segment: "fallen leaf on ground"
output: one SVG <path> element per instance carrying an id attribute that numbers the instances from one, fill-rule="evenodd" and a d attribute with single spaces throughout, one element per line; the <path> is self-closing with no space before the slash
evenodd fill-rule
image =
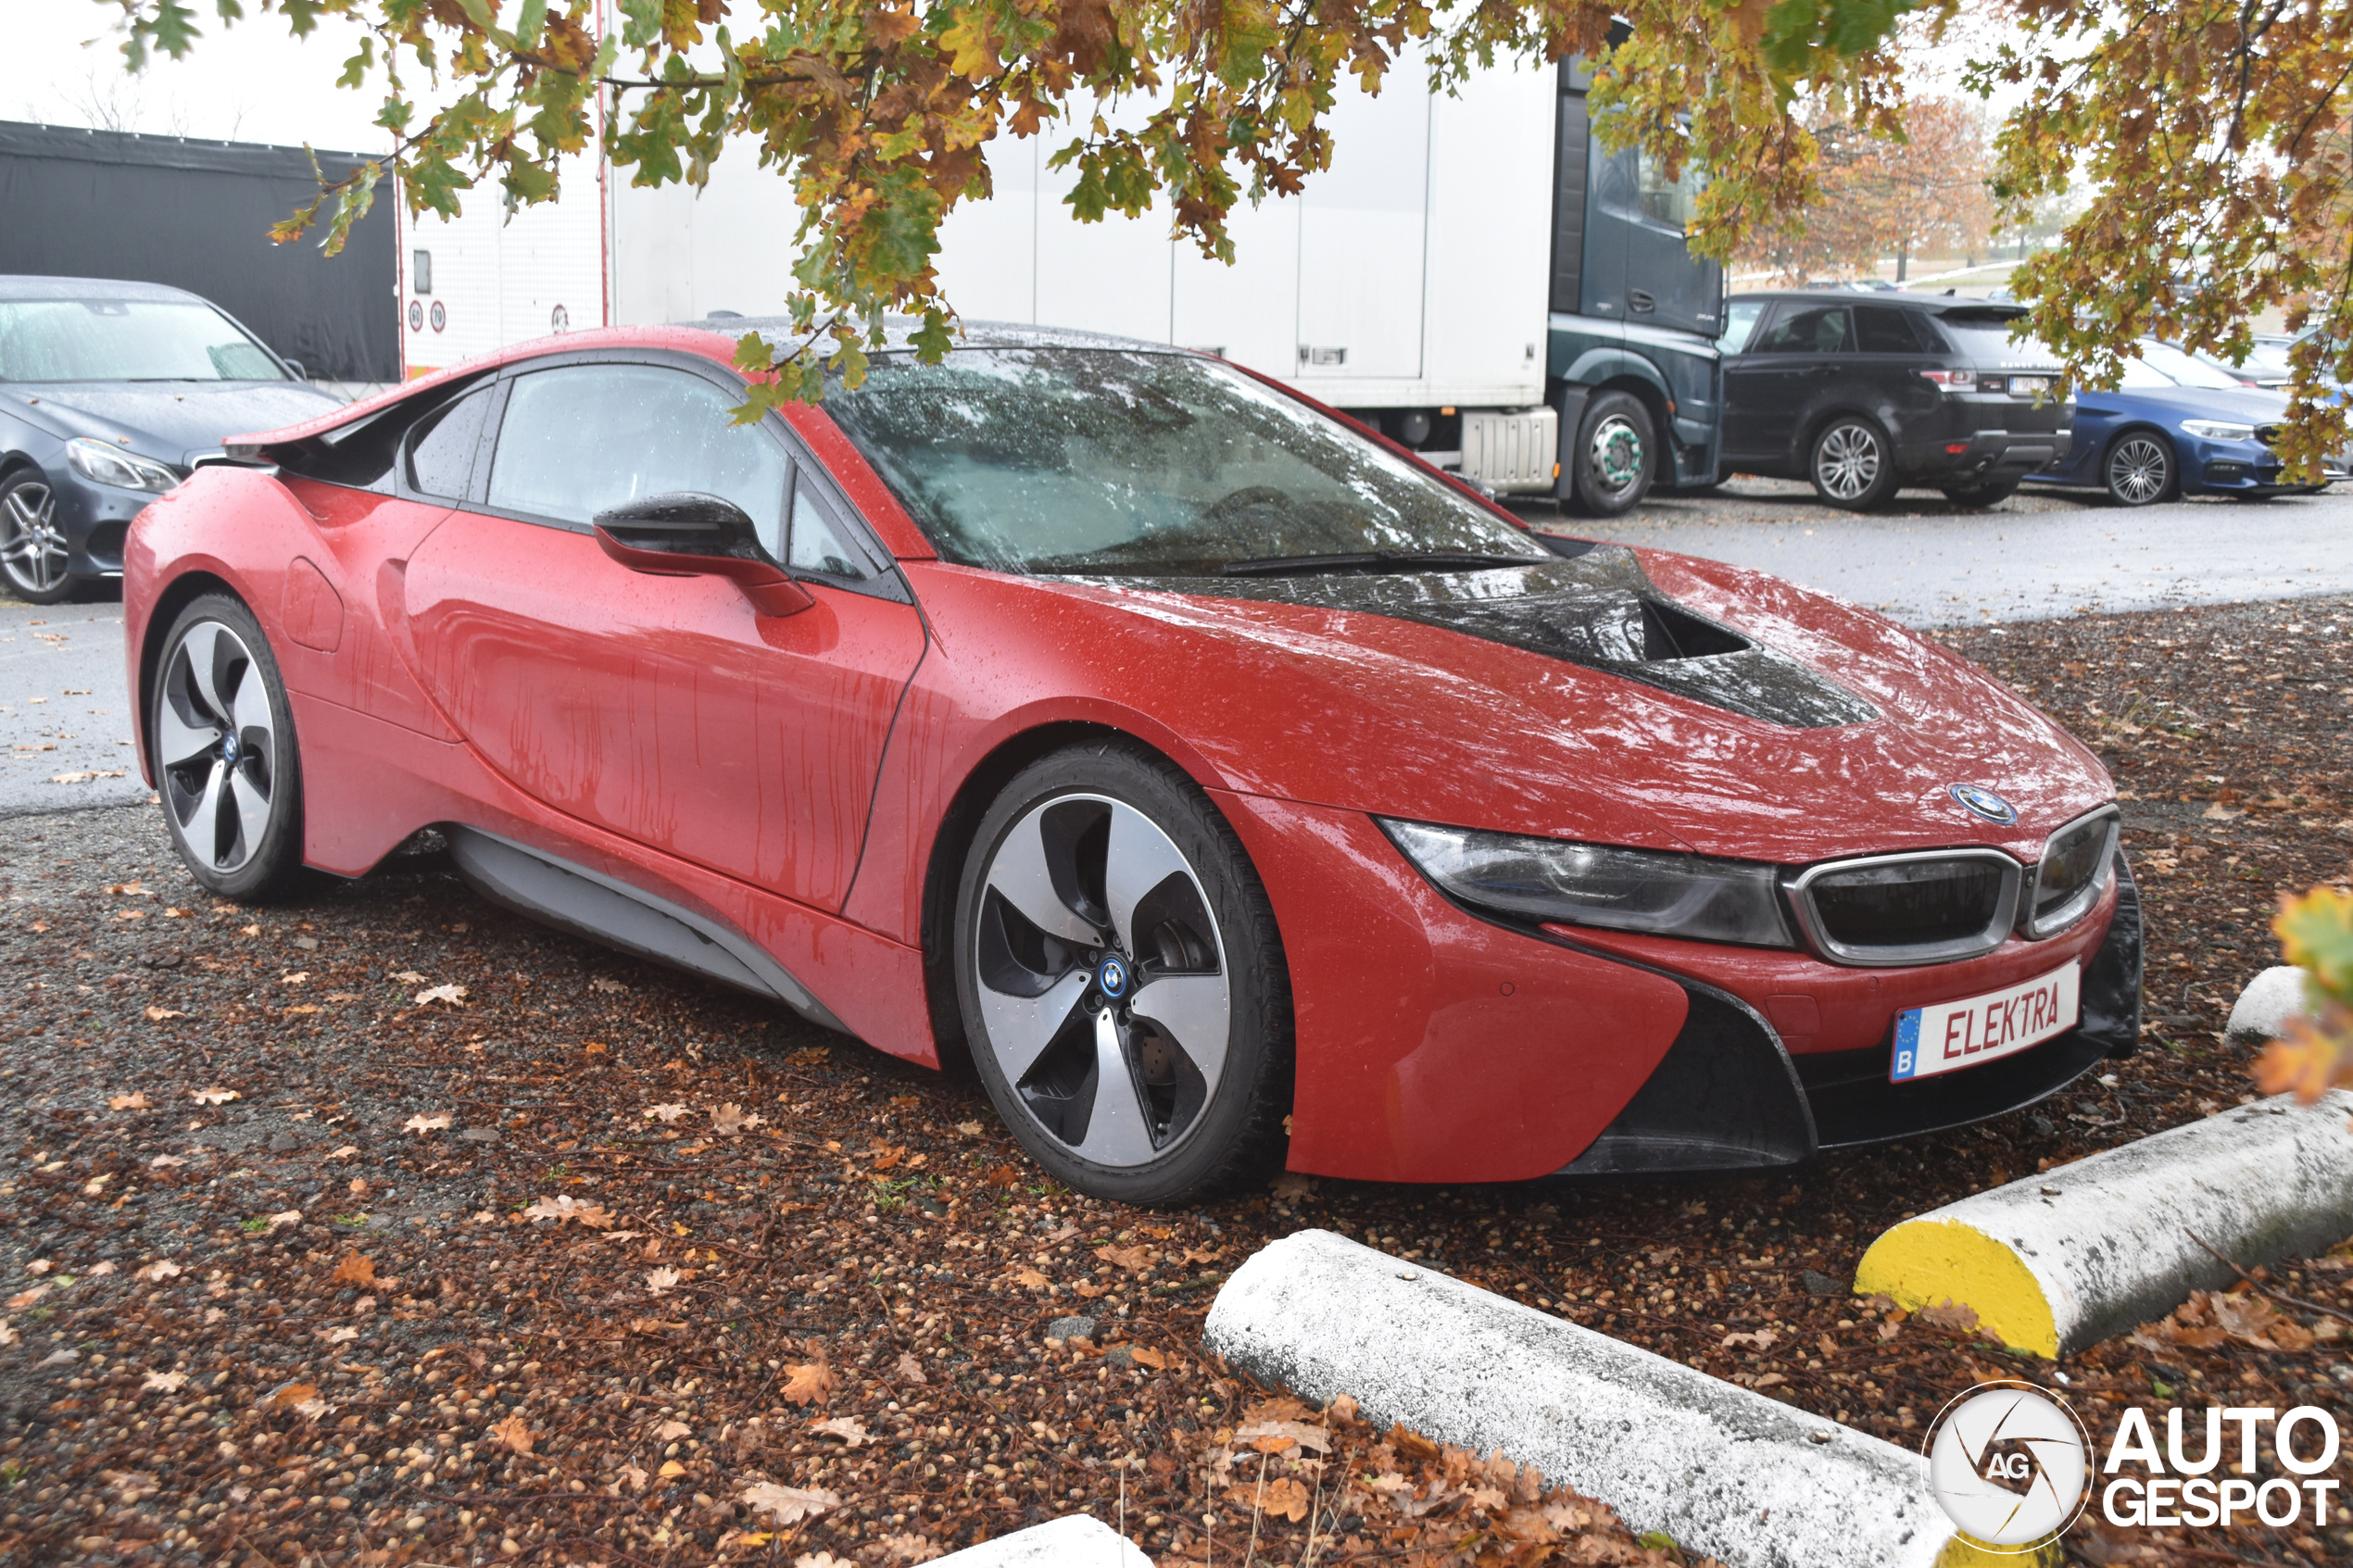
<path id="1" fill-rule="evenodd" d="M 1025 1268 L 1016 1272 L 1013 1276 L 1014 1283 L 1032 1289 L 1040 1289 L 1048 1287 L 1051 1282 L 1045 1275 L 1032 1268 Z"/>
<path id="2" fill-rule="evenodd" d="M 620 1484 L 626 1485 L 634 1491 L 642 1491 L 650 1480 L 649 1474 L 638 1465 L 623 1465 L 619 1474 Z"/>
<path id="3" fill-rule="evenodd" d="M 316 1400 L 319 1396 L 319 1388 L 311 1383 L 292 1382 L 281 1386 L 264 1397 L 260 1402 L 265 1408 L 296 1409 Z"/>
<path id="4" fill-rule="evenodd" d="M 1720 1342 L 1720 1348 L 1733 1348 L 1743 1345 L 1753 1347 L 1760 1351 L 1768 1349 L 1781 1337 L 1776 1331 L 1767 1328 L 1752 1332 L 1734 1332 L 1726 1334 Z"/>
<path id="5" fill-rule="evenodd" d="M 177 1372 L 150 1372 L 145 1374 L 141 1392 L 153 1391 L 176 1392 L 188 1382 L 189 1374 Z"/>
<path id="6" fill-rule="evenodd" d="M 1141 1273 L 1151 1268 L 1151 1256 L 1141 1244 L 1123 1248 L 1108 1246 L 1098 1247 L 1093 1250 L 1096 1257 L 1131 1273 Z"/>
<path id="7" fill-rule="evenodd" d="M 421 1134 L 447 1129 L 454 1120 L 452 1112 L 439 1112 L 428 1115 L 422 1113 L 414 1115 L 403 1123 L 404 1130 Z"/>
<path id="8" fill-rule="evenodd" d="M 942 1549 L 927 1537 L 912 1534 L 901 1534 L 883 1537 L 881 1543 L 887 1553 L 897 1562 L 912 1564 L 932 1561 L 942 1555 Z"/>
<path id="9" fill-rule="evenodd" d="M 1148 1347 L 1130 1346 L 1130 1356 L 1136 1363 L 1157 1370 L 1164 1370 L 1167 1364 L 1167 1358 L 1164 1352 Z"/>
<path id="10" fill-rule="evenodd" d="M 156 1261 L 136 1271 L 133 1277 L 145 1281 L 159 1281 L 177 1276 L 183 1272 L 181 1267 L 168 1259 Z"/>
<path id="11" fill-rule="evenodd" d="M 289 1210 L 271 1214 L 267 1218 L 270 1228 L 272 1231 L 283 1226 L 298 1225 L 304 1217 L 299 1210 Z"/>
<path id="12" fill-rule="evenodd" d="M 968 1137 L 979 1135 L 983 1130 L 983 1124 L 978 1122 L 968 1122 L 956 1124 L 955 1130 L 962 1135 Z"/>
<path id="13" fill-rule="evenodd" d="M 112 1097 L 108 1101 L 108 1110 L 116 1111 L 151 1109 L 150 1103 L 142 1091 Z M 149 1009 L 151 1015 L 157 1010 Z"/>
<path id="14" fill-rule="evenodd" d="M 646 1117 L 658 1120 L 667 1124 L 689 1113 L 689 1106 L 678 1103 L 664 1103 L 647 1108 L 643 1113 Z"/>
<path id="15" fill-rule="evenodd" d="M 331 1346 L 350 1342 L 358 1338 L 359 1331 L 347 1325 L 343 1325 L 328 1329 L 321 1336 L 323 1342 Z"/>
<path id="16" fill-rule="evenodd" d="M 1277 1174 L 1272 1181 L 1272 1189 L 1277 1197 L 1288 1198 L 1302 1198 L 1313 1194 L 1316 1185 L 1312 1178 L 1298 1173 L 1285 1172 Z"/>
<path id="17" fill-rule="evenodd" d="M 345 1256 L 329 1278 L 332 1284 L 371 1286 L 376 1283 L 376 1274 L 372 1261 L 370 1257 L 351 1251 Z"/>
<path id="18" fill-rule="evenodd" d="M 487 1430 L 492 1440 L 520 1455 L 529 1455 L 532 1451 L 535 1438 L 522 1416 L 516 1414 L 491 1425 Z"/>
<path id="19" fill-rule="evenodd" d="M 85 1277 L 94 1278 L 110 1276 L 116 1272 L 116 1265 L 110 1261 L 102 1261 L 89 1269 Z"/>
<path id="20" fill-rule="evenodd" d="M 1930 1326 L 1954 1333 L 1967 1334 L 1977 1328 L 1980 1320 L 1974 1310 L 1947 1298 L 1944 1302 L 1925 1307 L 1916 1315 L 1920 1322 Z"/>
<path id="21" fill-rule="evenodd" d="M 51 1286 L 44 1282 L 6 1299 L 4 1306 L 10 1311 L 19 1311 L 31 1307 L 47 1294 Z"/>
<path id="22" fill-rule="evenodd" d="M 468 986 L 456 984 L 445 984 L 420 991 L 414 999 L 421 1008 L 437 1001 L 452 1006 L 462 1006 L 468 991 Z"/>
<path id="23" fill-rule="evenodd" d="M 927 1380 L 919 1361 L 912 1352 L 902 1352 L 898 1359 L 895 1368 L 897 1374 L 903 1380 L 919 1385 L 926 1384 Z"/>
<path id="24" fill-rule="evenodd" d="M 648 1290 L 656 1295 L 662 1294 L 673 1288 L 680 1283 L 682 1276 L 675 1268 L 662 1267 L 647 1272 L 646 1278 Z"/>
<path id="25" fill-rule="evenodd" d="M 192 1092 L 192 1098 L 203 1105 L 220 1105 L 241 1098 L 238 1091 L 218 1087 Z"/>
<path id="26" fill-rule="evenodd" d="M 780 1525 L 790 1525 L 840 1505 L 841 1499 L 838 1494 L 828 1490 L 788 1487 L 771 1482 L 760 1482 L 747 1487 L 739 1494 L 739 1500 L 756 1512 L 764 1513 Z"/>
<path id="27" fill-rule="evenodd" d="M 1329 1452 L 1329 1437 L 1323 1428 L 1304 1423 L 1292 1421 L 1260 1421 L 1245 1424 L 1235 1432 L 1234 1441 L 1250 1446 L 1263 1452 L 1278 1453 L 1294 1447 L 1310 1449 L 1318 1453 Z"/>
<path id="28" fill-rule="evenodd" d="M 828 1403 L 836 1383 L 835 1374 L 825 1361 L 793 1364 L 785 1368 L 786 1379 L 781 1397 L 790 1403 L 803 1405 L 812 1402 Z"/>
<path id="29" fill-rule="evenodd" d="M 574 1222 L 593 1230 L 610 1230 L 616 1223 L 616 1217 L 601 1206 L 566 1196 L 543 1197 L 522 1211 L 532 1220 L 548 1219 Z"/>
<path id="30" fill-rule="evenodd" d="M 189 1162 L 185 1158 L 169 1154 L 160 1154 L 156 1156 L 148 1162 L 151 1168 L 163 1169 L 185 1165 Z"/>
<path id="31" fill-rule="evenodd" d="M 346 1146 L 339 1147 L 326 1157 L 331 1160 L 343 1159 L 358 1155 L 360 1151 L 357 1146 Z"/>
<path id="32" fill-rule="evenodd" d="M 405 985 L 422 985 L 426 983 L 427 976 L 414 971 L 405 970 L 395 973 L 390 978 L 395 982 Z"/>
<path id="33" fill-rule="evenodd" d="M 625 984 L 604 976 L 596 976 L 590 980 L 590 990 L 599 993 L 609 994 L 626 993 L 629 988 Z"/>
<path id="34" fill-rule="evenodd" d="M 667 1443 L 691 1436 L 693 1429 L 687 1424 L 673 1419 L 663 1423 L 657 1426 L 654 1435 L 657 1442 Z"/>
<path id="35" fill-rule="evenodd" d="M 764 1119 L 755 1113 L 748 1115 L 740 1105 L 730 1102 L 721 1106 L 711 1113 L 713 1130 L 723 1135 L 733 1136 L 749 1128 L 762 1124 Z"/>
<path id="36" fill-rule="evenodd" d="M 815 1433 L 838 1438 L 853 1449 L 874 1441 L 860 1420 L 852 1416 L 844 1416 L 811 1423 L 811 1430 Z"/>

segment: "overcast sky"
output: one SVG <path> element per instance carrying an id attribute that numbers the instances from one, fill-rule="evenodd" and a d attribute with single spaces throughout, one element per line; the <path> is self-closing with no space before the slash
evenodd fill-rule
<path id="1" fill-rule="evenodd" d="M 310 145 L 321 149 L 361 152 L 389 149 L 388 138 L 371 124 L 381 101 L 380 88 L 357 91 L 333 86 L 359 31 L 333 17 L 322 18 L 310 37 L 296 42 L 280 16 L 263 16 L 223 29 L 208 6 L 200 7 L 205 32 L 185 62 L 157 59 L 137 78 L 124 73 L 118 33 L 108 24 L 120 10 L 85 0 L 9 0 L 0 70 L 0 118 L 213 139 Z"/>

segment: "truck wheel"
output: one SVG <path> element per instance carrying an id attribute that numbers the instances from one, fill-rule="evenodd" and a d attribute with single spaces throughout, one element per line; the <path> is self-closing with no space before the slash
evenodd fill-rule
<path id="1" fill-rule="evenodd" d="M 1897 487 L 1894 456 L 1888 438 L 1874 421 L 1858 416 L 1843 416 L 1832 420 L 1818 433 L 1812 445 L 1807 471 L 1819 498 L 1833 506 L 1855 511 L 1869 510 L 1886 500 Z"/>
<path id="2" fill-rule="evenodd" d="M 1622 516 L 1646 496 L 1656 466 L 1654 458 L 1655 433 L 1649 410 L 1637 397 L 1623 392 L 1607 392 L 1589 400 L 1572 451 L 1571 500 L 1577 514 L 1604 518 Z"/>

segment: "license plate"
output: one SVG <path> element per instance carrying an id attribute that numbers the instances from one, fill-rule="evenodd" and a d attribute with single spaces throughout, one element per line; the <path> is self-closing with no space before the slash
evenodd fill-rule
<path id="1" fill-rule="evenodd" d="M 2054 378 L 2046 376 L 2013 376 L 2009 378 L 2009 389 L 2015 395 L 2038 395 L 2047 392 L 2054 383 Z"/>
<path id="2" fill-rule="evenodd" d="M 1890 1078 L 1900 1083 L 1973 1066 L 2023 1050 L 2074 1027 L 2080 1017 L 2080 964 L 2073 963 L 1999 991 L 1898 1013 Z"/>

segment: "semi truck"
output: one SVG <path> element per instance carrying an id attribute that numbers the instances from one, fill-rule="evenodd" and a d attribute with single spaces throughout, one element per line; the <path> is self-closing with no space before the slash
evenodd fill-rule
<path id="1" fill-rule="evenodd" d="M 1070 177 L 1047 168 L 1053 133 L 991 144 L 992 196 L 960 206 L 943 224 L 937 267 L 948 298 L 963 317 L 1098 331 L 1204 350 L 1292 385 L 1498 495 L 1557 498 L 1565 510 L 1603 518 L 1625 512 L 1651 490 L 1712 484 L 1718 463 L 1723 273 L 1687 250 L 1681 227 L 1698 182 L 1688 171 L 1673 182 L 1638 151 L 1604 152 L 1591 129 L 1584 65 L 1502 63 L 1478 72 L 1453 95 L 1425 91 L 1420 62 L 1404 57 L 1377 96 L 1347 83 L 1330 117 L 1335 156 L 1296 195 L 1239 205 L 1230 219 L 1237 260 L 1226 266 L 1174 234 L 1164 203 L 1139 217 L 1079 223 L 1061 199 Z M 798 214 L 786 182 L 737 147 L 717 161 L 706 189 L 638 187 L 592 152 L 563 170 L 564 200 L 509 215 L 480 200 L 456 220 L 405 221 L 401 242 L 404 373 L 422 373 L 516 340 L 597 323 L 633 324 L 784 313 Z"/>

